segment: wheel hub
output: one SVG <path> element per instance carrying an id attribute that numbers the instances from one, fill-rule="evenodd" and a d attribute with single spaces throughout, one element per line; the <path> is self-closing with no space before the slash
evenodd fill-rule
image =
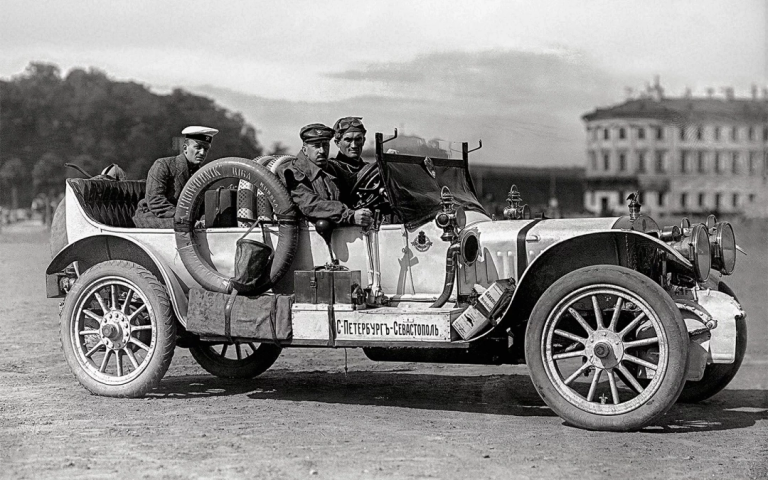
<path id="1" fill-rule="evenodd" d="M 118 350 L 123 348 L 127 345 L 130 338 L 131 328 L 128 317 L 121 310 L 110 310 L 103 318 L 99 331 L 102 341 L 109 349 Z"/>
<path id="2" fill-rule="evenodd" d="M 591 363 L 595 368 L 607 369 L 616 367 L 623 358 L 624 350 L 623 342 L 617 333 L 605 329 L 601 329 L 593 332 L 589 337 L 585 345 L 587 356 L 587 361 Z"/>

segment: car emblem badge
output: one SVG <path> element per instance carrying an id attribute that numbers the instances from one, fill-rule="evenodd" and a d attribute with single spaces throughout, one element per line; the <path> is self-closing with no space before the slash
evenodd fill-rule
<path id="1" fill-rule="evenodd" d="M 410 244 L 419 252 L 425 252 L 431 247 L 432 243 L 430 239 L 426 235 L 423 230 L 418 232 L 417 238 Z"/>
<path id="2" fill-rule="evenodd" d="M 434 169 L 434 165 L 432 160 L 428 157 L 426 157 L 424 161 L 424 165 L 427 171 L 433 179 L 436 178 L 436 173 Z"/>

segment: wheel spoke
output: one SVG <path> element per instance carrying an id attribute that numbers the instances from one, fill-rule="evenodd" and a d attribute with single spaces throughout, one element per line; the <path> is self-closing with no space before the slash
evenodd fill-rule
<path id="1" fill-rule="evenodd" d="M 649 345 L 658 343 L 658 337 L 651 337 L 653 338 L 648 338 L 627 342 L 624 343 L 624 348 L 626 349 L 636 347 Z"/>
<path id="2" fill-rule="evenodd" d="M 603 329 L 605 328 L 604 324 L 603 317 L 597 297 L 593 294 L 591 297 L 598 330 L 599 329 Z"/>
<path id="3" fill-rule="evenodd" d="M 133 297 L 134 292 L 133 289 L 129 288 L 127 292 L 125 300 L 121 309 L 123 313 L 127 313 L 127 309 L 131 302 Z"/>
<path id="4" fill-rule="evenodd" d="M 607 373 L 611 391 L 613 403 L 617 406 L 620 402 L 617 386 L 613 371 L 608 369 Z"/>
<path id="5" fill-rule="evenodd" d="M 584 363 L 580 368 L 569 377 L 563 382 L 567 385 L 569 385 L 585 371 L 592 366 L 588 363 Z"/>
<path id="6" fill-rule="evenodd" d="M 143 325 L 135 326 L 131 326 L 131 331 L 136 331 L 151 330 L 153 329 L 153 325 L 149 324 L 151 325 Z"/>
<path id="7" fill-rule="evenodd" d="M 627 368 L 623 364 L 619 363 L 617 367 L 626 381 L 627 381 L 638 394 L 643 393 L 644 389 L 631 374 Z"/>
<path id="8" fill-rule="evenodd" d="M 619 296 L 616 303 L 609 327 L 607 328 L 611 331 L 615 331 L 616 326 L 620 315 L 623 302 L 623 298 Z"/>
<path id="9" fill-rule="evenodd" d="M 588 334 L 591 334 L 594 330 L 586 321 L 576 310 L 569 306 L 568 311 L 577 321 L 578 321 Z"/>
<path id="10" fill-rule="evenodd" d="M 228 351 L 229 344 L 223 344 L 223 346 L 220 355 L 223 357 L 227 356 L 226 355 L 227 349 Z"/>
<path id="11" fill-rule="evenodd" d="M 586 356 L 586 351 L 584 350 L 578 350 L 580 351 L 576 351 L 564 353 L 553 355 L 553 359 L 556 360 L 560 360 L 570 358 L 578 357 L 582 356 Z"/>
<path id="12" fill-rule="evenodd" d="M 113 309 L 117 309 L 118 307 L 118 303 L 117 286 L 113 284 L 111 285 L 110 286 L 110 302 L 111 300 L 110 308 Z"/>
<path id="13" fill-rule="evenodd" d="M 136 359 L 134 354 L 131 350 L 124 346 L 123 350 L 130 361 L 134 368 L 134 369 L 138 369 L 139 365 Z"/>
<path id="14" fill-rule="evenodd" d="M 89 358 L 101 347 L 105 345 L 100 341 L 92 348 L 87 353 L 86 351 L 85 357 L 88 358 Z"/>
<path id="15" fill-rule="evenodd" d="M 236 343 L 235 345 L 236 355 L 238 360 L 242 360 L 242 356 L 241 347 L 239 343 Z"/>
<path id="16" fill-rule="evenodd" d="M 103 317 L 97 315 L 91 311 L 87 309 L 82 310 L 85 315 L 98 322 L 101 322 L 103 319 Z"/>
<path id="17" fill-rule="evenodd" d="M 657 370 L 657 365 L 654 364 L 636 357 L 625 353 L 623 359 L 642 366 L 655 371 Z"/>
<path id="18" fill-rule="evenodd" d="M 603 371 L 602 369 L 596 369 L 590 387 L 586 400 L 590 402 L 593 400 L 596 389 Z"/>
<path id="19" fill-rule="evenodd" d="M 79 335 L 98 335 L 100 331 L 96 330 L 87 329 L 79 332 Z"/>
<path id="20" fill-rule="evenodd" d="M 129 341 L 134 344 L 146 351 L 149 351 L 149 346 L 146 345 L 146 344 L 134 337 L 131 337 Z"/>
<path id="21" fill-rule="evenodd" d="M 645 318 L 645 314 L 646 313 L 642 312 L 636 317 L 618 334 L 620 338 L 622 338 L 630 331 L 637 326 L 642 319 Z"/>
<path id="22" fill-rule="evenodd" d="M 108 361 L 112 353 L 112 350 L 107 349 L 101 363 L 99 370 L 99 372 L 103 373 L 105 372 Z"/>
<path id="23" fill-rule="evenodd" d="M 248 342 L 248 344 L 250 347 L 252 351 L 252 354 L 255 354 L 256 352 L 256 347 L 254 343 L 252 342 Z"/>
<path id="24" fill-rule="evenodd" d="M 96 298 L 102 310 L 103 315 L 104 314 L 108 313 L 109 310 L 106 305 L 103 299 L 99 293 L 100 292 L 95 292 L 94 295 Z"/>
<path id="25" fill-rule="evenodd" d="M 121 353 L 120 349 L 115 352 L 116 358 L 117 372 L 117 376 L 123 376 L 123 370 L 121 357 L 120 353 Z"/>
<path id="26" fill-rule="evenodd" d="M 129 322 L 133 321 L 134 318 L 147 309 L 147 307 L 146 303 L 145 303 L 128 316 L 128 320 Z"/>
<path id="27" fill-rule="evenodd" d="M 561 329 L 555 329 L 554 333 L 562 337 L 578 342 L 584 345 L 587 339 L 578 336 L 569 332 L 565 331 Z"/>

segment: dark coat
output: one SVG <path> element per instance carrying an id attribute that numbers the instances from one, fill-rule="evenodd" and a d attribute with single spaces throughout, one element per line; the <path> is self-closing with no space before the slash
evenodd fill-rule
<path id="1" fill-rule="evenodd" d="M 325 171 L 310 161 L 301 151 L 295 159 L 281 173 L 282 179 L 289 191 L 294 202 L 300 210 L 310 221 L 315 222 L 320 219 L 326 219 L 337 224 L 354 224 L 354 211 L 340 201 L 341 195 L 339 187 L 339 180 L 335 174 L 344 174 L 331 169 Z"/>
<path id="2" fill-rule="evenodd" d="M 190 172 L 190 166 L 182 153 L 174 157 L 165 157 L 156 160 L 150 169 L 147 177 L 145 198 L 140 201 L 133 219 L 138 228 L 172 228 L 177 203 L 183 189 L 193 172 L 197 170 L 197 165 Z"/>

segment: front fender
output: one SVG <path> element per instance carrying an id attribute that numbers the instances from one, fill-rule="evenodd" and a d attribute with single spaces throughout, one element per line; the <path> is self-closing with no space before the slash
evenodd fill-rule
<path id="1" fill-rule="evenodd" d="M 629 243 L 633 241 L 635 246 L 653 247 L 667 254 L 667 259 L 687 269 L 692 269 L 692 263 L 661 240 L 640 232 L 628 230 L 601 230 L 558 241 L 537 253 L 534 246 L 535 242 L 529 243 L 526 254 L 530 262 L 520 278 L 515 292 L 504 317 L 504 325 L 510 322 L 519 323 L 527 319 L 537 301 L 547 288 L 564 275 L 580 268 L 593 265 L 615 265 L 629 267 L 627 252 Z"/>
<path id="2" fill-rule="evenodd" d="M 108 234 L 101 234 L 83 238 L 67 246 L 57 253 L 50 263 L 46 270 L 46 275 L 52 275 L 63 270 L 77 260 L 79 269 L 83 271 L 99 263 L 110 260 L 124 260 L 134 262 L 146 268 L 166 286 L 177 318 L 182 325 L 186 327 L 186 319 L 188 303 L 186 291 L 174 273 L 165 267 L 158 259 L 158 255 L 148 247 L 126 237 Z"/>

